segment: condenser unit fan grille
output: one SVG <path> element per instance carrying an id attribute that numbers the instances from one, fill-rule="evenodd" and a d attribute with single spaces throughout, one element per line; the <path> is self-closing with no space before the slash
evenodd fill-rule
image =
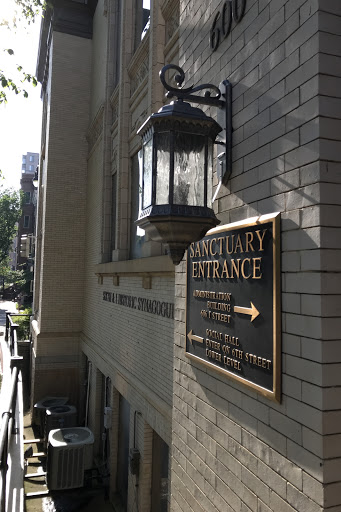
<path id="1" fill-rule="evenodd" d="M 84 449 L 85 448 L 81 447 L 70 450 L 62 451 L 59 452 L 58 461 L 58 465 L 60 469 L 58 472 L 57 482 L 59 488 L 72 488 L 79 487 L 83 486 L 84 472 Z"/>
<path id="2" fill-rule="evenodd" d="M 76 488 L 83 486 L 84 478 L 84 446 L 76 447 L 71 449 L 54 451 L 50 449 L 49 452 L 50 462 L 49 466 L 50 471 L 48 472 L 47 479 L 48 486 L 50 490 L 59 490 Z"/>

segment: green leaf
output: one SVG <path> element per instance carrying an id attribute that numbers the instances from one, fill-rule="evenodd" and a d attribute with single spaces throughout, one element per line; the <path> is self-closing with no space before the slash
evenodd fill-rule
<path id="1" fill-rule="evenodd" d="M 0 265 L 3 265 L 7 260 L 16 230 L 16 223 L 19 219 L 21 214 L 21 202 L 20 195 L 17 191 L 2 189 L 0 191 Z"/>

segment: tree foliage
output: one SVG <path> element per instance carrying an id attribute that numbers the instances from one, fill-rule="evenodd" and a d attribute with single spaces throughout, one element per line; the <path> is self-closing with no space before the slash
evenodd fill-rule
<path id="1" fill-rule="evenodd" d="M 10 267 L 9 262 L 2 267 L 0 265 L 0 273 L 3 279 L 4 287 L 13 286 L 17 289 L 26 293 L 29 293 L 30 282 L 33 278 L 33 272 L 27 269 L 13 270 Z"/>
<path id="2" fill-rule="evenodd" d="M 9 29 L 16 29 L 18 22 L 24 20 L 28 25 L 34 22 L 37 16 L 41 15 L 46 8 L 46 4 L 44 0 L 12 0 L 18 6 L 18 14 L 12 21 L 12 27 L 8 20 L 3 20 L 0 25 L 5 26 Z M 12 91 L 16 94 L 23 94 L 24 97 L 28 97 L 28 91 L 14 79 L 9 76 L 4 70 L 0 68 L 0 104 L 8 101 L 7 95 L 8 91 Z M 16 67 L 19 74 L 21 84 L 30 83 L 35 87 L 37 84 L 37 80 L 35 76 L 24 71 L 22 65 L 17 65 Z M 7 48 L 2 51 L 13 57 L 14 53 L 13 49 Z"/>
<path id="3" fill-rule="evenodd" d="M 0 190 L 0 265 L 2 266 L 6 265 L 9 253 L 17 230 L 16 223 L 18 222 L 21 215 L 21 210 L 22 200 L 19 192 L 9 189 Z"/>
<path id="4" fill-rule="evenodd" d="M 21 16 L 23 16 L 29 24 L 35 20 L 36 16 L 40 15 L 42 11 L 46 8 L 46 2 L 43 0 L 15 0 L 15 2 L 18 6 L 20 10 Z M 19 20 L 21 19 L 19 16 Z"/>
<path id="5" fill-rule="evenodd" d="M 7 102 L 7 90 L 11 90 L 17 94 L 22 93 L 27 99 L 28 95 L 27 90 L 22 88 L 22 87 L 17 85 L 13 79 L 7 76 L 5 76 L 4 71 L 0 69 L 0 81 L 2 89 L 0 92 L 0 103 Z M 32 75 L 24 72 L 21 65 L 20 67 L 18 64 L 17 69 L 20 74 L 21 72 L 21 83 L 27 82 L 32 83 L 33 87 L 37 85 L 37 79 Z M 10 55 L 14 55 L 13 50 L 9 49 L 4 50 Z"/>

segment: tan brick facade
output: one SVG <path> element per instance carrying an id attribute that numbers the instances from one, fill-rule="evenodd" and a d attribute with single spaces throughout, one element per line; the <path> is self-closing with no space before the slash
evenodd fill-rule
<path id="1" fill-rule="evenodd" d="M 88 125 L 89 81 L 90 73 L 89 66 L 91 46 L 89 40 L 54 31 L 51 43 L 48 75 L 49 79 L 46 88 L 48 107 L 45 138 L 42 142 L 43 149 L 41 162 L 38 213 L 34 307 L 36 320 L 33 325 L 33 362 L 35 371 L 34 388 L 32 396 L 33 403 L 52 392 L 65 393 L 70 384 L 71 398 L 78 403 L 79 334 L 82 322 L 82 305 L 84 273 L 85 207 L 86 163 L 87 147 L 84 135 Z M 49 375 L 50 384 L 48 386 L 43 375 Z M 55 379 L 51 378 L 55 372 Z"/>
<path id="2" fill-rule="evenodd" d="M 168 510 L 188 512 L 338 512 L 341 506 L 340 479 L 340 265 L 339 221 L 340 203 L 340 72 L 340 9 L 334 0 L 245 0 L 245 12 L 241 14 L 242 0 L 231 2 L 240 19 L 212 52 L 209 36 L 216 13 L 223 10 L 224 2 L 173 0 L 151 2 L 150 27 L 142 39 L 136 35 L 135 27 L 140 26 L 142 3 L 98 0 L 90 14 L 93 33 L 72 34 L 57 28 L 52 31 L 46 85 L 46 137 L 43 141 L 43 167 L 38 208 L 38 251 L 35 289 L 34 358 L 35 381 L 33 402 L 49 394 L 67 395 L 78 406 L 80 423 L 85 417 L 95 436 L 95 461 L 110 469 L 110 497 L 114 503 L 125 502 L 128 512 L 155 512 L 155 436 L 170 448 Z M 213 206 L 222 225 L 274 212 L 281 213 L 281 232 L 282 394 L 280 404 L 185 356 L 186 260 L 175 269 L 161 245 L 145 238 L 138 258 L 132 253 L 135 227 L 132 211 L 137 204 L 138 186 L 137 154 L 142 144 L 136 132 L 148 116 L 163 106 L 163 89 L 158 78 L 160 67 L 170 62 L 181 65 L 186 73 L 186 86 L 220 82 L 227 78 L 232 82 L 233 167 L 227 187 L 222 187 Z M 134 475 L 128 461 L 133 448 L 140 450 L 140 475 Z M 112 407 L 111 427 L 104 428 L 103 407 Z M 88 410 L 84 383 L 89 375 Z M 214 118 L 216 109 L 203 107 Z M 126 472 L 127 485 L 119 476 Z M 128 451 L 122 453 L 123 438 Z M 212 185 L 218 186 L 215 171 Z"/>
<path id="3" fill-rule="evenodd" d="M 163 93 L 159 86 L 158 71 L 170 51 L 177 55 L 177 24 L 173 21 L 167 32 L 168 46 L 165 50 L 165 23 L 177 15 L 176 2 L 168 2 L 164 22 L 160 7 L 155 4 L 152 13 L 154 24 L 141 42 L 135 40 L 133 27 L 136 15 L 133 2 L 126 2 L 120 7 L 114 2 L 99 1 L 93 17 L 92 38 L 71 35 L 55 29 L 49 53 L 49 70 L 45 94 L 47 105 L 45 154 L 40 203 L 40 224 L 43 235 L 39 252 L 35 302 L 36 319 L 33 323 L 35 355 L 34 360 L 35 384 L 33 403 L 48 394 L 68 396 L 79 408 L 79 422 L 86 421 L 95 436 L 94 452 L 96 464 L 103 468 L 103 461 L 110 472 L 110 496 L 115 504 L 126 499 L 129 511 L 147 511 L 151 509 L 153 465 L 153 437 L 157 434 L 170 448 L 173 374 L 174 290 L 174 266 L 163 253 L 159 243 L 145 242 L 143 260 L 129 260 L 131 232 L 134 219 L 131 214 L 132 194 L 132 161 L 142 143 L 135 133 L 148 113 L 161 106 Z M 121 466 L 121 400 L 130 405 L 129 419 L 125 424 L 128 447 L 127 458 L 134 447 L 140 451 L 140 468 L 138 477 L 127 473 L 127 490 L 123 489 L 121 476 L 127 461 Z M 112 225 L 112 175 L 118 180 L 115 201 L 117 226 Z M 111 427 L 104 429 L 103 406 L 112 407 Z M 62 239 L 70 241 L 70 248 L 55 250 Z M 73 70 L 68 73 L 69 85 L 63 86 L 65 65 Z M 89 378 L 88 408 L 83 382 Z M 82 111 L 81 117 L 75 113 L 73 103 Z M 66 142 L 71 153 L 60 151 Z M 63 183 L 64 173 L 74 184 Z M 130 21 L 119 28 L 121 17 Z M 116 32 L 121 33 L 118 49 Z M 114 228 L 116 243 L 111 242 Z M 65 299 L 59 307 L 59 296 Z M 134 304 L 127 304 L 127 296 Z"/>
<path id="4" fill-rule="evenodd" d="M 338 451 L 331 452 L 327 447 L 336 444 L 340 434 L 339 410 L 339 385 L 338 324 L 340 320 L 336 311 L 340 302 L 336 284 L 339 270 L 337 261 L 339 232 L 338 223 L 331 219 L 341 209 L 334 193 L 340 185 L 340 147 L 337 134 L 330 132 L 333 123 L 339 124 L 338 95 L 334 87 L 339 80 L 336 68 L 339 57 L 335 50 L 340 38 L 334 24 L 340 21 L 340 12 L 335 2 L 299 1 L 250 1 L 243 18 L 214 54 L 209 47 L 209 32 L 214 14 L 224 3 L 213 7 L 209 17 L 205 17 L 206 5 L 198 4 L 196 31 L 191 29 L 194 3 L 182 2 L 182 21 L 180 39 L 180 61 L 195 83 L 208 82 L 218 83 L 227 76 L 233 85 L 233 167 L 231 180 L 214 205 L 221 223 L 235 222 L 256 215 L 280 211 L 282 235 L 282 402 L 276 404 L 185 358 L 184 298 L 177 299 L 177 312 L 174 375 L 172 497 L 172 510 L 314 511 L 337 510 L 341 503 Z M 176 287 L 184 290 L 185 282 L 184 265 L 176 274 Z"/>

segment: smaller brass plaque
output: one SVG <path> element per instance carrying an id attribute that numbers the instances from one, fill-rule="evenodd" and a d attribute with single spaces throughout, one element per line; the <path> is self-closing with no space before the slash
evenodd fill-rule
<path id="1" fill-rule="evenodd" d="M 256 390 L 269 398 L 280 401 L 280 247 L 280 213 L 275 213 L 211 229 L 201 241 L 192 243 L 187 252 L 186 334 L 186 355 L 191 359 L 206 365 Z"/>

